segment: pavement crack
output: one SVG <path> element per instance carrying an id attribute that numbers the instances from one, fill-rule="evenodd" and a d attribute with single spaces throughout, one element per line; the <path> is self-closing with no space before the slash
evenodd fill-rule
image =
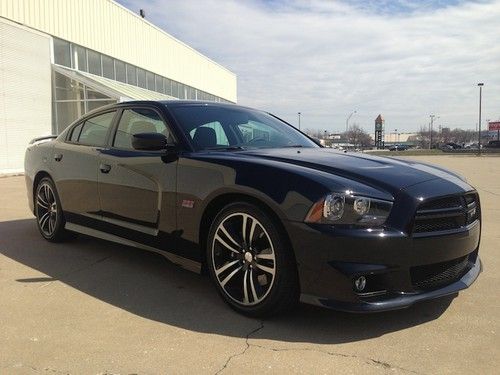
<path id="1" fill-rule="evenodd" d="M 331 356 L 357 359 L 363 361 L 367 364 L 382 367 L 388 370 L 398 370 L 404 372 L 421 375 L 424 374 L 419 372 L 405 368 L 393 365 L 389 363 L 367 357 L 360 356 L 352 354 L 347 354 L 336 352 L 328 351 L 312 348 L 275 348 L 249 343 L 249 347 L 257 347 L 262 349 L 276 352 L 297 351 L 307 351 L 316 352 Z"/>
<path id="2" fill-rule="evenodd" d="M 260 324 L 259 326 L 248 333 L 245 338 L 245 348 L 240 352 L 232 355 L 228 357 L 222 368 L 221 368 L 214 374 L 216 375 L 222 373 L 228 366 L 231 361 L 232 360 L 237 357 L 240 356 L 244 355 L 251 345 L 249 342 L 250 337 L 257 332 L 263 329 L 264 327 L 264 322 L 260 320 Z"/>

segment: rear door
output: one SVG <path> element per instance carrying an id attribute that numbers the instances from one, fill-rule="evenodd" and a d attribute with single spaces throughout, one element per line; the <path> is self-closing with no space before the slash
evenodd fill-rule
<path id="1" fill-rule="evenodd" d="M 159 111 L 152 107 L 129 107 L 123 109 L 119 115 L 119 119 L 107 150 L 101 153 L 99 163 L 99 186 L 100 204 L 103 220 L 117 226 L 154 236 L 161 234 L 168 236 L 175 228 L 175 195 L 177 162 L 166 162 L 162 160 L 163 151 L 139 151 L 132 148 L 132 136 L 137 133 L 160 133 L 165 135 L 168 139 L 173 140 L 170 130 Z M 120 230 L 116 234 L 129 237 L 131 232 Z M 136 236 L 131 239 L 147 242 Z M 168 244 L 162 244 L 169 248 Z"/>
<path id="2" fill-rule="evenodd" d="M 116 110 L 111 110 L 88 118 L 73 126 L 68 133 L 68 137 L 65 142 L 57 143 L 53 150 L 53 170 L 54 178 L 66 219 L 70 221 L 78 221 L 77 217 L 82 215 L 97 214 L 100 209 L 97 179 L 98 175 L 99 154 L 106 146 L 110 131 L 116 114 Z"/>

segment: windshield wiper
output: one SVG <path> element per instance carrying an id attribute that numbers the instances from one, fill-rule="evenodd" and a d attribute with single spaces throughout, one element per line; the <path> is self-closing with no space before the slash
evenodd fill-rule
<path id="1" fill-rule="evenodd" d="M 302 145 L 288 145 L 284 146 L 281 147 L 285 148 L 301 148 L 305 146 Z"/>
<path id="2" fill-rule="evenodd" d="M 240 146 L 221 146 L 219 147 L 208 147 L 203 149 L 203 150 L 212 151 L 216 150 L 229 151 L 235 151 L 244 150 L 246 149 Z"/>

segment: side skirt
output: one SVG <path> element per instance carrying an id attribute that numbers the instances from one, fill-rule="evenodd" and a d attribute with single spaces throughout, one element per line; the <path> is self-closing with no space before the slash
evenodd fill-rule
<path id="1" fill-rule="evenodd" d="M 109 241 L 157 253 L 163 256 L 173 263 L 178 265 L 183 268 L 192 272 L 201 273 L 201 263 L 183 257 L 169 252 L 164 251 L 130 240 L 94 229 L 73 223 L 68 222 L 64 225 L 66 230 L 75 232 Z"/>

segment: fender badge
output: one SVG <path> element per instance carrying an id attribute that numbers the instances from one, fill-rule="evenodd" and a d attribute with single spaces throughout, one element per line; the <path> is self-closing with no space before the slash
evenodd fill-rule
<path id="1" fill-rule="evenodd" d="M 184 208 L 193 208 L 194 206 L 194 201 L 192 200 L 183 200 L 181 206 Z"/>

